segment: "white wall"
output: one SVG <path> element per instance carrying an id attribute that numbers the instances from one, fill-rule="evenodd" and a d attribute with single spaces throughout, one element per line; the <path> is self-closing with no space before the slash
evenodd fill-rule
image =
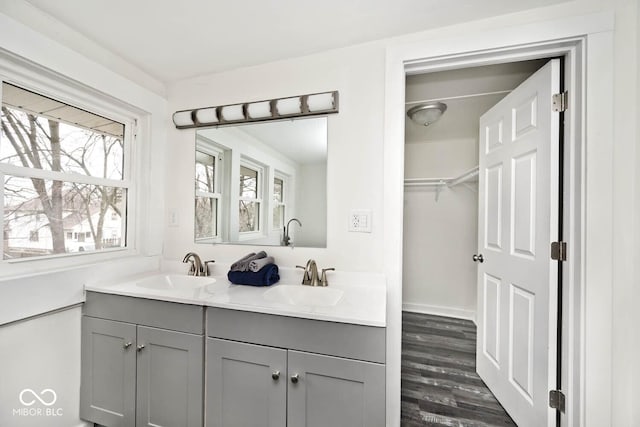
<path id="1" fill-rule="evenodd" d="M 296 188 L 296 211 L 295 216 L 302 222 L 303 226 L 299 228 L 296 223 L 291 223 L 290 229 L 293 245 L 303 246 L 320 247 L 326 246 L 327 223 L 327 205 L 325 196 L 327 193 L 327 179 L 326 166 L 322 164 L 307 164 L 301 166 L 299 170 L 298 181 Z"/>
<path id="2" fill-rule="evenodd" d="M 69 83 L 73 88 L 68 91 L 76 94 L 81 86 L 99 94 L 108 94 L 139 113 L 141 118 L 133 154 L 145 167 L 136 169 L 140 185 L 137 192 L 130 195 L 138 200 L 136 234 L 129 243 L 135 248 L 124 256 L 100 254 L 60 258 L 56 260 L 3 263 L 0 273 L 0 326 L 0 356 L 0 426 L 71 426 L 82 425 L 78 412 L 79 396 L 80 342 L 80 307 L 22 322 L 17 320 L 44 313 L 84 301 L 83 286 L 87 281 L 144 271 L 158 268 L 158 256 L 162 249 L 163 235 L 157 231 L 162 230 L 164 216 L 156 211 L 157 206 L 162 213 L 163 199 L 164 147 L 166 143 L 166 101 L 161 97 L 68 48 L 11 19 L 0 13 L 0 74 L 11 75 L 15 80 L 27 79 L 42 83 L 44 71 L 52 81 Z M 54 389 L 63 415 L 55 418 L 41 418 L 13 417 L 12 409 L 20 407 L 16 393 L 25 388 L 31 388 L 39 392 L 44 388 Z"/>
<path id="3" fill-rule="evenodd" d="M 436 187 L 405 187 L 404 198 L 403 280 L 402 296 L 403 309 L 413 311 L 475 319 L 476 305 L 476 267 L 471 258 L 477 249 L 478 198 L 477 193 L 477 183 L 471 183 L 468 187 L 464 185 L 443 189 L 436 198 Z M 478 161 L 478 144 L 477 139 L 430 141 L 405 145 L 405 178 L 445 178 L 454 177 L 476 166 Z"/>
<path id="4" fill-rule="evenodd" d="M 614 111 L 614 142 L 611 146 L 614 166 L 613 183 L 613 244 L 614 252 L 613 263 L 612 296 L 613 315 L 612 324 L 612 425 L 637 425 L 640 421 L 637 415 L 640 385 L 631 373 L 637 368 L 637 355 L 640 350 L 640 334 L 635 327 L 628 326 L 640 324 L 637 289 L 640 282 L 638 264 L 634 262 L 634 238 L 640 225 L 637 193 L 639 164 L 636 160 L 640 141 L 638 129 L 638 59 L 638 1 L 616 0 L 616 32 L 614 37 L 615 79 L 614 92 L 616 105 Z"/>
<path id="5" fill-rule="evenodd" d="M 0 326 L 0 404 L 0 425 L 15 427 L 38 427 L 42 426 L 65 427 L 88 425 L 79 419 L 80 381 L 80 327 L 81 307 L 76 307 L 71 309 L 5 326 Z M 42 390 L 52 389 L 57 398 L 53 405 L 47 407 L 38 401 L 30 406 L 23 405 L 19 399 L 21 392 L 26 389 L 31 389 L 48 403 L 52 401 L 53 396 L 49 391 L 41 395 Z M 22 400 L 28 403 L 35 400 L 31 392 L 25 392 Z"/>
<path id="6" fill-rule="evenodd" d="M 384 47 L 380 42 L 320 54 L 186 80 L 168 87 L 170 111 L 199 107 L 222 105 L 334 90 L 340 91 L 340 112 L 328 116 L 327 217 L 327 249 L 274 247 L 268 249 L 280 265 L 290 267 L 305 263 L 307 259 L 314 258 L 320 267 L 335 267 L 340 270 L 381 272 L 383 268 L 382 248 L 383 198 L 381 190 L 383 181 L 382 131 L 384 96 L 382 88 L 384 73 Z M 180 226 L 165 229 L 165 258 L 175 260 L 194 249 L 207 258 L 229 263 L 248 252 L 247 246 L 231 245 L 194 245 L 193 240 L 193 187 L 192 168 L 195 130 L 172 130 L 169 134 L 169 149 L 167 158 L 171 159 L 172 179 L 167 181 L 167 209 L 174 209 L 179 212 Z M 373 213 L 373 233 L 348 233 L 347 228 L 348 215 L 351 209 L 371 209 Z M 303 219 L 303 230 L 311 225 Z"/>

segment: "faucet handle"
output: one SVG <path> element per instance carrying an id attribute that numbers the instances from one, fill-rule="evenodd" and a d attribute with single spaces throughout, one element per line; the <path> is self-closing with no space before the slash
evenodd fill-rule
<path id="1" fill-rule="evenodd" d="M 188 271 L 188 275 L 195 275 L 196 271 L 194 262 L 195 261 L 191 260 L 186 261 L 189 262 L 190 266 Z"/>
<path id="2" fill-rule="evenodd" d="M 321 286 L 328 286 L 328 281 L 326 273 L 328 271 L 335 271 L 335 268 L 326 268 L 321 270 Z"/>
<path id="3" fill-rule="evenodd" d="M 296 265 L 296 268 L 299 268 L 305 270 L 303 275 L 302 284 L 304 285 L 308 285 L 310 282 L 310 278 L 306 267 L 300 265 Z"/>
<path id="4" fill-rule="evenodd" d="M 215 263 L 215 260 L 208 260 L 203 262 L 203 272 L 204 276 L 209 276 L 211 273 L 211 269 L 209 266 L 210 263 Z"/>

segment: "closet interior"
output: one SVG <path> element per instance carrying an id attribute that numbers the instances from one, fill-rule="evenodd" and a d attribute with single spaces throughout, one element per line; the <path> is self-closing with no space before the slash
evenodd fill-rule
<path id="1" fill-rule="evenodd" d="M 403 310 L 475 320 L 476 306 L 476 266 L 471 257 L 478 249 L 478 161 L 479 117 L 547 62 L 547 60 L 533 60 L 406 76 L 406 111 L 417 106 L 431 105 L 438 102 L 447 105 L 439 119 L 426 126 L 405 117 L 405 169 L 403 275 Z"/>

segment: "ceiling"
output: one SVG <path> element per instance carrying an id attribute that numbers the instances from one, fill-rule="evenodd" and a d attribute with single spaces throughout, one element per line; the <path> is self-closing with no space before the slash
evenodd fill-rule
<path id="1" fill-rule="evenodd" d="M 122 139 L 124 135 L 125 126 L 123 124 L 52 99 L 4 82 L 3 81 L 1 90 L 2 96 L 2 104 L 14 109 L 28 113 L 62 122 L 87 129 L 93 132 L 107 135 Z"/>
<path id="2" fill-rule="evenodd" d="M 212 141 L 219 142 L 218 134 L 227 134 L 228 130 L 232 129 L 236 132 L 245 133 L 270 147 L 276 152 L 299 164 L 319 164 L 326 163 L 327 155 L 327 117 L 307 117 L 294 120 L 288 119 L 226 126 L 210 128 L 201 128 L 197 130 L 198 134 Z"/>
<path id="3" fill-rule="evenodd" d="M 0 2 L 0 11 L 69 46 L 104 63 L 105 55 L 87 47 L 87 40 L 131 64 L 164 84 L 199 75 L 227 70 L 289 58 L 483 18 L 560 3 L 566 0 L 414 0 L 322 0 L 245 0 L 241 1 L 199 0 L 170 1 L 166 0 L 9 0 Z"/>

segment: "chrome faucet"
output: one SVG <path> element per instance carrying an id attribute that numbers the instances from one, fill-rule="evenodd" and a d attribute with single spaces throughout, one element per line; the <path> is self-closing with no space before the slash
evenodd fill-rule
<path id="1" fill-rule="evenodd" d="M 216 261 L 210 260 L 206 261 L 203 263 L 200 257 L 194 252 L 190 252 L 185 255 L 182 262 L 185 263 L 190 262 L 191 266 L 188 272 L 188 275 L 199 276 L 209 276 L 209 269 L 208 264 Z"/>
<path id="2" fill-rule="evenodd" d="M 290 244 L 289 226 L 292 221 L 293 221 L 297 222 L 300 227 L 302 227 L 302 225 L 300 221 L 296 218 L 291 218 L 287 223 L 287 224 L 284 228 L 284 233 L 282 241 L 282 245 L 285 246 L 289 246 Z"/>

